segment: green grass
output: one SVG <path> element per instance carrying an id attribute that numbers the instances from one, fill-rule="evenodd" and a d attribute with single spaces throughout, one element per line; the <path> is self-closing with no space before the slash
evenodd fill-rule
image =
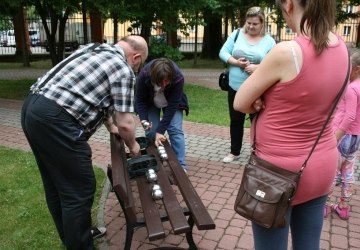
<path id="1" fill-rule="evenodd" d="M 30 67 L 28 68 L 39 69 L 50 69 L 52 66 L 51 60 L 45 59 L 47 60 L 43 60 L 31 61 L 30 63 Z M 24 69 L 23 64 L 20 62 L 0 62 L 0 69 Z"/>
<path id="2" fill-rule="evenodd" d="M 2 250 L 25 249 L 35 249 L 39 250 L 56 249 L 64 249 L 59 238 L 45 201 L 44 192 L 38 169 L 34 158 L 31 153 L 0 146 L 0 164 L 1 168 L 0 177 L 0 215 L 0 241 Z M 94 224 L 99 205 L 98 204 L 106 178 L 104 171 L 99 168 L 94 168 L 97 182 L 96 197 L 92 211 Z"/>
<path id="3" fill-rule="evenodd" d="M 19 100 L 23 100 L 26 95 L 29 91 L 30 86 L 34 83 L 35 83 L 35 80 L 0 80 L 0 98 L 12 99 Z"/>
<path id="4" fill-rule="evenodd" d="M 195 66 L 194 63 L 194 59 L 187 59 L 179 62 L 178 63 L 179 67 L 182 68 L 186 69 L 190 68 L 205 69 L 223 69 L 224 67 L 224 63 L 218 59 L 214 60 L 202 59 L 197 59 Z"/>
<path id="5" fill-rule="evenodd" d="M 221 59 L 212 60 L 206 59 L 202 59 L 198 58 L 195 66 L 194 64 L 194 60 L 192 59 L 185 59 L 177 63 L 182 68 L 192 68 L 213 69 L 220 69 L 224 68 L 224 63 L 219 60 Z M 30 67 L 28 68 L 37 69 L 50 69 L 52 66 L 51 60 L 45 59 L 47 60 L 43 60 L 31 61 L 30 63 Z M 0 62 L 0 69 L 24 69 L 23 64 L 20 62 Z"/>
<path id="6" fill-rule="evenodd" d="M 201 86 L 190 84 L 185 84 L 185 91 L 187 95 L 190 108 L 189 116 L 184 116 L 186 121 L 196 122 L 200 123 L 220 125 L 225 126 L 229 126 L 229 115 L 227 101 L 227 92 L 224 91 L 207 88 Z"/>
<path id="7" fill-rule="evenodd" d="M 185 84 L 185 91 L 189 99 L 190 111 L 189 116 L 185 116 L 185 120 L 188 121 L 226 126 L 229 126 L 229 118 L 227 104 L 227 92 L 219 90 L 211 89 L 204 87 L 191 84 Z M 28 92 L 30 87 L 36 80 L 0 80 L 0 98 L 23 100 Z"/>

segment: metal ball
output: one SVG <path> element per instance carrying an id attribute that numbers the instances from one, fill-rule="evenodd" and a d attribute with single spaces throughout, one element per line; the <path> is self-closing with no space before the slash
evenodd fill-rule
<path id="1" fill-rule="evenodd" d="M 155 172 L 155 170 L 151 168 L 150 167 L 147 171 L 147 174 L 154 174 Z"/>
<path id="2" fill-rule="evenodd" d="M 163 197 L 163 192 L 159 189 L 157 190 L 153 190 L 152 195 L 153 198 L 156 199 L 162 199 Z"/>
<path id="3" fill-rule="evenodd" d="M 146 121 L 142 122 L 142 125 L 144 129 L 148 129 L 150 125 L 150 123 Z"/>
<path id="4" fill-rule="evenodd" d="M 147 175 L 147 180 L 150 182 L 156 182 L 157 180 L 157 175 L 155 173 L 151 173 Z"/>
<path id="5" fill-rule="evenodd" d="M 168 159 L 168 155 L 165 153 L 164 153 L 160 155 L 160 158 L 163 159 Z"/>
<path id="6" fill-rule="evenodd" d="M 152 188 L 153 192 L 155 190 L 161 190 L 160 185 L 156 184 L 154 184 Z"/>

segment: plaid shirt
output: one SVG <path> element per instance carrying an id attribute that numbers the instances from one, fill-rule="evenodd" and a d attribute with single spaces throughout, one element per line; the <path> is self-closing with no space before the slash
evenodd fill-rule
<path id="1" fill-rule="evenodd" d="M 88 52 L 70 61 L 61 69 L 37 92 L 42 95 L 56 102 L 75 118 L 82 126 L 87 127 L 101 116 L 102 119 L 109 109 L 121 112 L 134 112 L 134 94 L 135 76 L 130 66 L 127 64 L 124 52 L 119 46 L 103 44 L 96 48 L 93 52 Z M 31 88 L 33 91 L 58 67 L 56 66 L 36 82 Z M 75 52 L 72 56 L 87 50 L 93 44 L 89 44 Z"/>

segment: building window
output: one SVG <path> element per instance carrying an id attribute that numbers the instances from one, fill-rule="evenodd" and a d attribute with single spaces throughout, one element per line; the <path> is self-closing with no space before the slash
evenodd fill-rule
<path id="1" fill-rule="evenodd" d="M 348 13 L 353 13 L 353 6 L 349 5 L 347 5 L 346 8 L 345 12 Z"/>
<path id="2" fill-rule="evenodd" d="M 343 32 L 343 36 L 349 36 L 351 32 L 351 26 L 344 26 Z"/>
<path id="3" fill-rule="evenodd" d="M 266 29 L 266 33 L 269 34 L 271 34 L 271 25 L 267 25 Z"/>

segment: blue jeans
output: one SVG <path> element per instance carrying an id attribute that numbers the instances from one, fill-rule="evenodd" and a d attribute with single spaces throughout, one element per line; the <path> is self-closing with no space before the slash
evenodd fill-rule
<path id="1" fill-rule="evenodd" d="M 323 196 L 295 206 L 288 210 L 287 218 L 290 224 L 283 228 L 268 229 L 258 225 L 259 224 L 252 223 L 255 247 L 256 250 L 288 250 L 288 240 L 289 228 L 291 228 L 293 250 L 320 250 L 320 240 L 323 223 L 323 212 L 327 196 Z"/>
<path id="2" fill-rule="evenodd" d="M 167 132 L 169 136 L 171 146 L 177 156 L 179 162 L 181 166 L 185 169 L 187 168 L 185 157 L 185 139 L 182 126 L 183 120 L 183 111 L 177 110 L 174 115 L 167 129 Z M 160 121 L 160 113 L 161 109 L 157 108 L 154 106 L 148 110 L 148 116 L 149 120 L 152 124 L 152 129 L 146 132 L 146 137 L 155 138 L 156 130 Z"/>

